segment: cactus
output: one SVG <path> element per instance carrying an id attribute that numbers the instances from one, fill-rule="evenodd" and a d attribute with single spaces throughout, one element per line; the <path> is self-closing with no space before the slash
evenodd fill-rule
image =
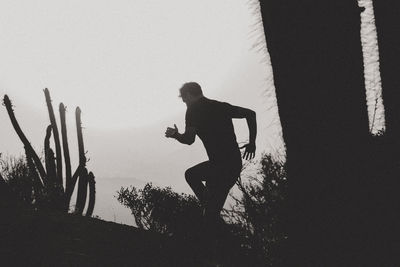
<path id="1" fill-rule="evenodd" d="M 86 214 L 87 217 L 91 217 L 92 216 L 95 204 L 96 193 L 95 186 L 95 177 L 93 173 L 94 172 L 89 172 L 88 178 L 89 192 L 89 199 L 88 206 Z"/>
<path id="2" fill-rule="evenodd" d="M 67 134 L 67 130 L 65 118 L 66 107 L 61 103 L 59 107 L 61 126 L 61 132 L 64 155 L 66 175 L 65 192 L 63 187 L 62 160 L 60 141 L 49 90 L 46 88 L 44 91 L 51 124 L 46 128 L 46 135 L 44 139 L 45 169 L 42 164 L 39 158 L 21 129 L 15 117 L 11 102 L 7 95 L 4 96 L 4 104 L 6 107 L 12 124 L 15 130 L 25 147 L 26 158 L 33 181 L 35 199 L 40 201 L 40 197 L 43 191 L 49 193 L 51 203 L 53 207 L 68 212 L 72 194 L 79 176 L 79 182 L 75 212 L 82 215 L 85 205 L 89 187 L 89 201 L 86 216 L 91 216 L 94 210 L 96 189 L 95 188 L 95 178 L 92 172 L 88 173 L 86 166 L 86 159 L 82 131 L 81 111 L 79 107 L 76 110 L 76 120 L 79 155 L 79 165 L 75 172 L 72 176 Z M 54 153 L 50 146 L 50 140 L 52 132 L 56 149 L 56 157 L 54 157 Z M 5 181 L 0 178 L 0 186 Z"/>
<path id="3" fill-rule="evenodd" d="M 12 124 L 18 136 L 24 145 L 25 148 L 29 153 L 39 173 L 41 179 L 41 183 L 43 186 L 43 181 L 47 180 L 46 179 L 46 173 L 44 168 L 40 160 L 40 159 L 28 140 L 20 127 L 18 122 L 16 119 L 12 105 L 11 101 L 7 95 L 5 95 L 3 101 L 4 104 L 6 108 Z"/>
<path id="4" fill-rule="evenodd" d="M 65 114 L 66 109 L 62 102 L 59 106 L 63 147 L 66 172 L 66 181 L 65 192 L 63 187 L 62 164 L 62 159 L 60 141 L 58 130 L 51 101 L 49 90 L 46 88 L 44 91 L 50 119 L 51 125 L 47 126 L 44 142 L 45 164 L 46 170 L 43 166 L 38 156 L 30 144 L 30 143 L 22 131 L 15 117 L 11 102 L 7 95 L 4 96 L 4 102 L 13 126 L 17 134 L 23 143 L 26 151 L 27 161 L 33 179 L 34 185 L 35 199 L 40 200 L 40 191 L 45 191 L 49 193 L 51 203 L 53 207 L 68 212 L 71 198 L 78 178 L 79 176 L 79 182 L 76 206 L 76 213 L 82 215 L 85 205 L 89 188 L 89 201 L 86 216 L 91 216 L 93 212 L 95 203 L 95 178 L 92 172 L 88 173 L 86 166 L 86 159 L 82 134 L 81 111 L 78 106 L 76 110 L 76 120 L 78 144 L 79 156 L 79 164 L 72 177 L 66 125 Z M 54 157 L 54 153 L 50 146 L 50 140 L 52 131 L 56 148 L 56 157 Z M 4 180 L 0 178 L 0 185 L 5 184 Z"/>
<path id="5" fill-rule="evenodd" d="M 58 129 L 51 100 L 49 90 L 46 88 L 44 91 L 47 105 L 49 114 L 50 121 L 51 123 L 56 151 L 56 177 L 55 181 L 58 187 L 62 190 L 64 191 L 63 186 L 62 161 L 61 148 L 59 136 Z"/>

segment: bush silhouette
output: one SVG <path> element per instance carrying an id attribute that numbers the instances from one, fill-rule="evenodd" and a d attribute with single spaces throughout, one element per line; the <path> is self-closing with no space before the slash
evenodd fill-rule
<path id="1" fill-rule="evenodd" d="M 240 196 L 230 195 L 234 200 L 233 206 L 229 210 L 224 210 L 222 215 L 227 223 L 226 228 L 235 239 L 230 240 L 239 240 L 242 248 L 247 250 L 254 261 L 266 266 L 281 266 L 285 243 L 288 237 L 285 221 L 285 215 L 288 185 L 284 163 L 274 160 L 271 155 L 265 154 L 262 158 L 257 177 L 246 177 L 246 181 L 239 180 L 237 184 L 241 192 Z M 142 229 L 152 230 L 160 233 L 187 234 L 195 232 L 202 233 L 202 220 L 200 203 L 193 195 L 174 193 L 170 187 L 162 188 L 154 186 L 148 182 L 142 190 L 132 186 L 128 188 L 121 188 L 117 196 L 119 202 L 129 208 L 134 216 L 137 226 Z"/>
<path id="2" fill-rule="evenodd" d="M 237 183 L 238 187 L 242 193 L 240 197 L 230 196 L 236 201 L 230 210 L 225 211 L 226 219 L 232 224 L 236 225 L 236 234 L 241 235 L 243 243 L 254 252 L 254 256 L 259 258 L 258 261 L 263 262 L 270 266 L 280 266 L 282 258 L 281 253 L 285 252 L 283 247 L 288 236 L 285 224 L 285 215 L 288 185 L 286 174 L 285 163 L 274 160 L 272 156 L 268 154 L 264 154 L 260 163 L 260 168 L 258 172 L 259 177 L 248 177 L 246 182 L 240 179 Z"/>
<path id="3" fill-rule="evenodd" d="M 143 189 L 138 189 L 133 186 L 129 188 L 122 188 L 117 193 L 117 198 L 120 203 L 129 208 L 134 216 L 137 226 L 142 229 L 152 230 L 164 234 L 188 234 L 193 233 L 193 229 L 196 231 L 201 225 L 202 220 L 200 202 L 193 196 L 182 193 L 180 194 L 172 191 L 171 187 L 162 188 L 155 186 L 148 182 Z"/>
<path id="4" fill-rule="evenodd" d="M 24 157 L 15 157 L 9 156 L 5 157 L 0 155 L 0 172 L 5 181 L 6 186 L 10 189 L 17 198 L 26 203 L 31 204 L 34 202 L 33 185 L 33 181 L 30 175 L 29 168 L 26 161 Z"/>

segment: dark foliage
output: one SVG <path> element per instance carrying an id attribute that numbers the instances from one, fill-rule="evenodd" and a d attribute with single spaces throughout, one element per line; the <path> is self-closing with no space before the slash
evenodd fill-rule
<path id="1" fill-rule="evenodd" d="M 121 188 L 117 196 L 118 201 L 125 206 L 131 209 L 138 227 L 142 229 L 152 230 L 160 233 L 175 234 L 185 234 L 190 232 L 190 230 L 197 229 L 201 222 L 201 210 L 199 201 L 193 196 L 185 194 L 179 194 L 172 191 L 170 187 L 162 188 L 155 186 L 148 182 L 143 189 L 138 189 L 132 186 L 129 188 Z"/>
<path id="2" fill-rule="evenodd" d="M 227 223 L 225 229 L 230 232 L 232 242 L 240 242 L 242 248 L 252 257 L 253 263 L 257 263 L 263 266 L 280 266 L 285 243 L 288 235 L 285 225 L 285 215 L 288 185 L 284 163 L 274 160 L 270 154 L 262 157 L 257 177 L 247 177 L 246 181 L 240 180 L 237 184 L 241 192 L 240 196 L 231 195 L 235 202 L 231 209 L 223 211 L 223 217 Z M 151 230 L 161 233 L 174 234 L 191 234 L 196 231 L 201 234 L 202 220 L 200 203 L 194 196 L 173 192 L 170 187 L 160 188 L 148 183 L 141 190 L 132 186 L 128 188 L 121 188 L 117 196 L 120 203 L 131 209 L 132 213 L 139 228 Z"/>
<path id="3" fill-rule="evenodd" d="M 34 202 L 34 182 L 32 176 L 30 176 L 30 171 L 26 161 L 25 157 L 21 156 L 22 157 L 0 156 L 0 174 L 4 179 L 6 184 L 9 188 L 17 197 L 17 198 L 26 203 L 31 204 Z"/>
<path id="4" fill-rule="evenodd" d="M 6 200 L 10 205 L 14 205 L 18 203 L 9 203 L 15 201 L 37 208 L 41 208 L 52 209 L 56 202 L 60 205 L 61 199 L 55 187 L 38 187 L 38 175 L 35 171 L 37 170 L 31 168 L 26 156 L 15 157 L 13 156 L 0 156 L 0 175 L 4 178 L 6 189 L 10 194 Z"/>
<path id="5" fill-rule="evenodd" d="M 235 204 L 231 210 L 226 211 L 227 216 L 227 220 L 236 225 L 237 234 L 241 234 L 243 242 L 251 249 L 257 253 L 253 253 L 258 259 L 259 262 L 263 262 L 269 266 L 280 266 L 281 254 L 286 240 L 288 236 L 285 226 L 285 218 L 284 214 L 286 207 L 288 184 L 285 167 L 284 163 L 274 160 L 270 154 L 263 155 L 257 177 L 248 177 L 246 182 L 239 180 L 237 184 L 242 194 L 240 197 L 230 196 L 235 200 Z"/>

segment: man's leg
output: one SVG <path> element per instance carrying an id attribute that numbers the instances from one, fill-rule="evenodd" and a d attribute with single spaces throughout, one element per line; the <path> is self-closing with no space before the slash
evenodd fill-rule
<path id="1" fill-rule="evenodd" d="M 207 186 L 206 215 L 208 221 L 214 222 L 218 222 L 220 219 L 220 213 L 223 208 L 224 204 L 226 200 L 230 190 L 233 186 L 235 182 L 219 181 L 215 181 L 209 180 L 206 185 Z M 220 178 L 222 177 L 217 177 Z"/>
<path id="2" fill-rule="evenodd" d="M 192 167 L 185 171 L 185 178 L 187 182 L 201 203 L 203 205 L 204 205 L 206 201 L 205 196 L 205 191 L 206 189 L 203 183 L 204 180 L 205 182 L 210 174 L 210 165 L 209 161 L 206 161 Z"/>
<path id="3" fill-rule="evenodd" d="M 219 219 L 220 213 L 223 208 L 224 204 L 226 200 L 230 190 L 234 185 L 240 175 L 241 169 L 242 168 L 241 163 L 226 166 L 222 165 L 213 165 L 213 168 L 211 168 L 212 174 L 206 182 L 207 191 L 208 195 L 207 199 L 207 214 L 212 217 Z"/>

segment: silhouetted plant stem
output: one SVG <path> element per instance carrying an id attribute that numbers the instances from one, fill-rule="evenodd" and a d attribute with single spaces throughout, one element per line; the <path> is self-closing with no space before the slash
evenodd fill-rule
<path id="1" fill-rule="evenodd" d="M 41 191 L 42 191 L 44 187 L 43 186 L 38 175 L 35 165 L 33 161 L 31 153 L 26 149 L 25 150 L 26 159 L 29 170 L 29 175 L 32 179 L 33 184 L 33 188 L 35 197 L 36 200 L 40 200 L 41 195 Z"/>
<path id="2" fill-rule="evenodd" d="M 57 182 L 55 182 L 56 168 L 56 164 L 55 159 L 54 152 L 50 147 L 48 150 L 48 159 L 49 169 L 48 176 L 51 177 L 50 183 L 51 185 L 51 187 L 57 187 Z"/>
<path id="3" fill-rule="evenodd" d="M 71 171 L 71 166 L 69 150 L 67 134 L 67 130 L 66 123 L 65 115 L 66 109 L 63 103 L 60 103 L 59 109 L 60 115 L 61 125 L 61 129 L 63 148 L 65 165 L 66 173 L 66 192 L 71 185 L 71 180 L 72 176 Z"/>
<path id="4" fill-rule="evenodd" d="M 87 197 L 88 177 L 88 172 L 86 168 L 85 167 L 82 173 L 81 171 L 81 175 L 79 177 L 78 188 L 76 205 L 75 209 L 75 213 L 82 215 L 85 205 Z"/>
<path id="5" fill-rule="evenodd" d="M 44 168 L 40 160 L 40 159 L 34 150 L 30 143 L 21 129 L 17 121 L 13 110 L 11 101 L 7 95 L 5 95 L 3 101 L 4 105 L 5 105 L 12 124 L 18 136 L 24 145 L 25 149 L 29 152 L 35 164 L 35 165 L 39 172 L 41 180 L 41 184 L 43 185 L 43 181 L 45 181 L 46 177 L 46 173 Z"/>
<path id="6" fill-rule="evenodd" d="M 46 130 L 46 134 L 44 142 L 45 163 L 47 175 L 45 182 L 44 180 L 45 185 L 49 185 L 50 184 L 53 186 L 55 179 L 56 171 L 55 167 L 54 162 L 51 165 L 51 161 L 54 161 L 54 156 L 55 155 L 50 155 L 50 142 L 52 127 L 53 126 L 49 125 Z"/>
<path id="7" fill-rule="evenodd" d="M 46 88 L 44 91 L 47 105 L 49 114 L 50 121 L 52 126 L 56 152 L 56 163 L 57 161 L 56 168 L 56 180 L 55 180 L 59 187 L 61 189 L 64 191 L 63 187 L 62 170 L 62 161 L 61 148 L 59 136 L 58 129 L 51 100 L 49 90 Z"/>
<path id="8" fill-rule="evenodd" d="M 84 148 L 83 136 L 82 131 L 81 115 L 81 111 L 79 107 L 77 107 L 76 110 L 76 120 L 77 136 L 78 140 L 79 158 L 79 165 L 86 166 L 86 158 Z"/>
<path id="9" fill-rule="evenodd" d="M 92 216 L 95 204 L 96 193 L 95 186 L 95 177 L 93 173 L 91 172 L 90 171 L 88 176 L 89 194 L 89 199 L 88 206 L 86 214 L 88 217 Z"/>
<path id="10" fill-rule="evenodd" d="M 88 181 L 87 180 L 88 172 L 86 168 L 86 158 L 84 148 L 82 129 L 81 116 L 81 111 L 79 107 L 77 107 L 75 112 L 76 118 L 76 123 L 78 143 L 79 157 L 79 166 L 84 168 L 82 172 L 80 172 L 78 186 L 78 190 L 77 197 L 75 213 L 82 214 L 85 205 L 87 193 L 87 185 Z"/>
<path id="11" fill-rule="evenodd" d="M 79 176 L 82 175 L 82 174 L 84 170 L 86 168 L 80 165 L 79 165 L 77 169 L 73 175 L 71 179 L 71 182 L 70 187 L 68 187 L 65 193 L 65 210 L 68 211 L 72 195 L 73 192 L 76 184 L 76 182 Z"/>

